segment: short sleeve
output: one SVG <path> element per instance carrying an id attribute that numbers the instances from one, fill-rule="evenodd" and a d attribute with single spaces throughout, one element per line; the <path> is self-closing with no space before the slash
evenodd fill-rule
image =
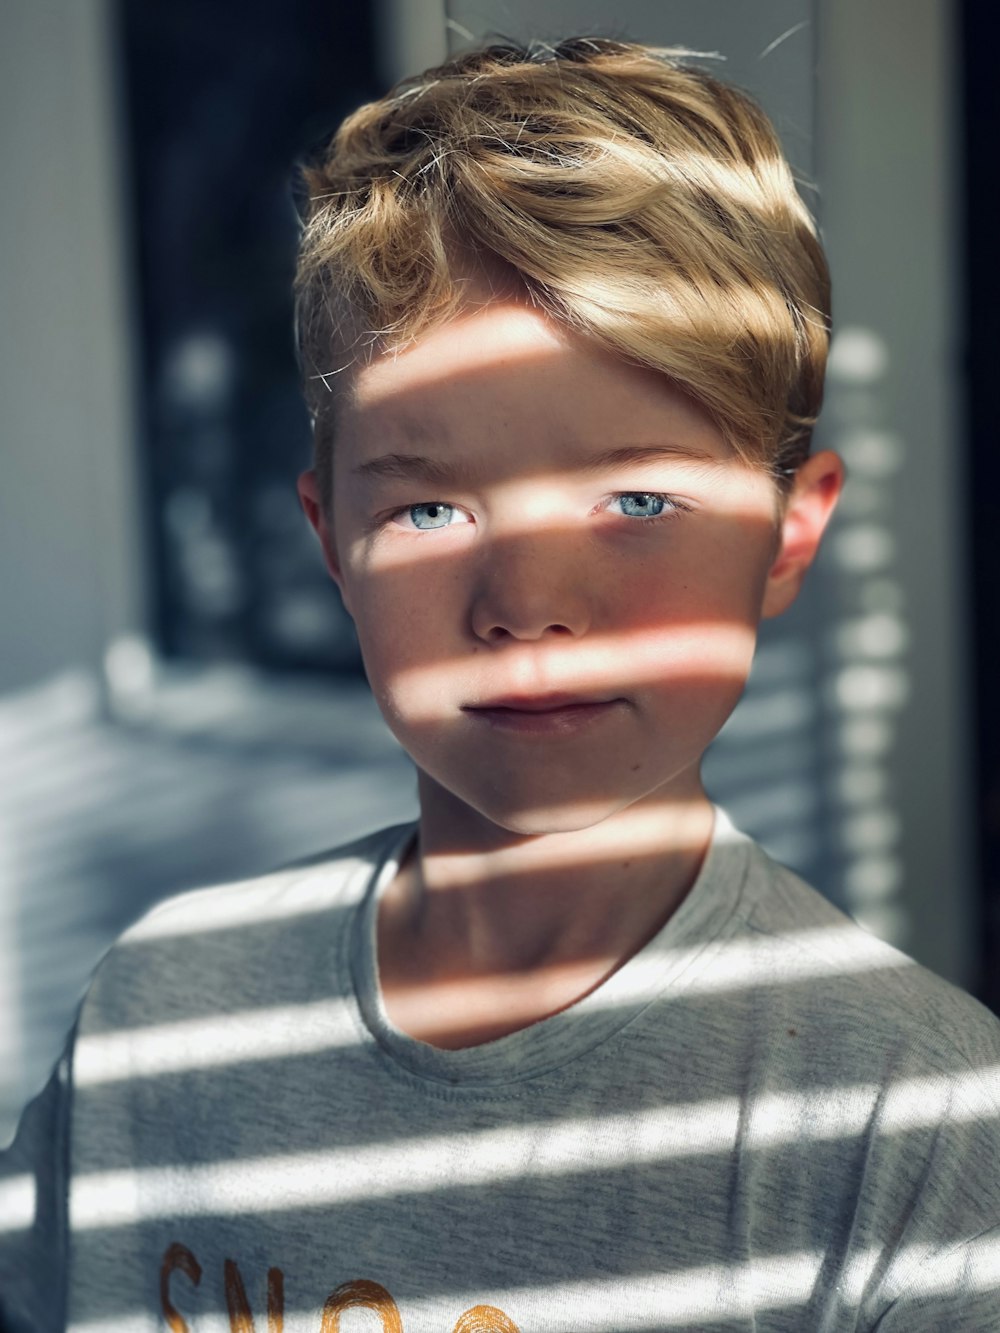
<path id="1" fill-rule="evenodd" d="M 64 1326 L 67 1247 L 67 1177 L 70 1099 L 71 1095 L 69 1044 L 45 1088 L 24 1110 L 13 1145 L 0 1155 L 0 1333 L 60 1333 Z"/>

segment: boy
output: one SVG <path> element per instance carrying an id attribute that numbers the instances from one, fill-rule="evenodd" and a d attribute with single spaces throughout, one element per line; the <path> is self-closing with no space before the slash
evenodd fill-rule
<path id="1" fill-rule="evenodd" d="M 742 693 L 760 618 L 782 613 L 798 592 L 841 488 L 839 459 L 808 447 L 821 396 L 830 307 L 825 259 L 765 116 L 744 96 L 658 50 L 579 38 L 537 54 L 511 46 L 470 53 L 397 88 L 347 119 L 322 163 L 307 173 L 311 201 L 299 272 L 301 349 L 315 422 L 316 466 L 299 480 L 302 502 L 357 628 L 370 681 L 389 725 L 417 764 L 421 819 L 256 881 L 185 895 L 159 908 L 126 935 L 101 966 L 58 1074 L 25 1116 L 3 1195 L 2 1307 L 13 1330 L 248 1330 L 573 1333 L 684 1329 L 907 1333 L 1000 1329 L 1000 1183 L 997 1170 L 1000 1025 L 976 1003 L 865 934 L 731 826 L 702 790 L 699 760 Z"/>

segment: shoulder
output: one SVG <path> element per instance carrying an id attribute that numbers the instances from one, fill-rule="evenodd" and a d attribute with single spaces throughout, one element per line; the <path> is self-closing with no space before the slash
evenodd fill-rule
<path id="1" fill-rule="evenodd" d="M 120 936 L 99 966 L 81 1010 L 80 1035 L 83 1040 L 97 1033 L 167 1024 L 175 1040 L 181 1038 L 191 1024 L 207 1015 L 300 1005 L 325 977 L 332 986 L 344 972 L 344 941 L 356 907 L 381 866 L 412 835 L 412 824 L 386 828 L 263 875 L 185 892 L 160 903 Z"/>
<path id="2" fill-rule="evenodd" d="M 822 1029 L 830 1056 L 852 1063 L 858 1074 L 893 1069 L 894 1078 L 939 1076 L 947 1082 L 952 1095 L 965 1095 L 978 1105 L 985 1099 L 1000 1117 L 1000 1020 L 969 994 L 925 968 L 904 952 L 867 932 L 793 872 L 770 858 L 758 845 L 752 844 L 743 915 L 746 935 L 768 958 L 775 985 L 793 990 Z"/>
<path id="3" fill-rule="evenodd" d="M 885 1260 L 873 1274 L 864 1306 L 879 1314 L 913 1283 L 924 1256 L 966 1255 L 966 1241 L 995 1229 L 1000 1218 L 1000 1178 L 982 1165 L 1000 1156 L 1000 1021 L 973 997 L 926 969 L 897 948 L 869 934 L 797 876 L 751 843 L 734 931 L 732 972 L 744 978 L 740 998 L 730 1011 L 749 1054 L 743 1067 L 766 1142 L 788 1141 L 804 1152 L 808 1181 L 828 1162 L 823 1188 L 842 1191 L 854 1234 L 872 1247 L 887 1245 Z M 931 1324 L 915 1320 L 898 1327 L 928 1328 Z M 899 1245 L 884 1238 L 899 1235 Z"/>
<path id="4" fill-rule="evenodd" d="M 263 874 L 195 889 L 171 897 L 155 906 L 119 937 L 115 947 L 136 945 L 159 939 L 235 928 L 257 922 L 288 920 L 323 912 L 363 894 L 373 870 L 412 832 L 413 824 L 385 827 L 336 847 L 310 855 Z"/>

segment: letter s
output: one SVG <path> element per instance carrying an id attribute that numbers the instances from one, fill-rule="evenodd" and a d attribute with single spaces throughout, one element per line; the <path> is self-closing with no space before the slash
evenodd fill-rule
<path id="1" fill-rule="evenodd" d="M 196 1288 L 200 1284 L 202 1269 L 194 1255 L 186 1246 L 175 1242 L 165 1251 L 161 1265 L 160 1276 L 160 1295 L 162 1312 L 171 1333 L 189 1333 L 189 1326 L 172 1304 L 169 1293 L 170 1277 L 173 1271 L 180 1269 Z"/>

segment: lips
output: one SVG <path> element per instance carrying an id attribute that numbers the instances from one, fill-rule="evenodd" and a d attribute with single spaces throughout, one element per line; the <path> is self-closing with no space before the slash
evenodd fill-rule
<path id="1" fill-rule="evenodd" d="M 597 698 L 588 698 L 563 694 L 528 697 L 522 696 L 510 696 L 486 703 L 466 706 L 466 711 L 492 711 L 499 710 L 522 713 L 543 713 L 575 708 L 584 708 L 614 702 L 614 700 Z"/>
<path id="2" fill-rule="evenodd" d="M 619 698 L 605 699 L 586 698 L 564 694 L 552 694 L 541 696 L 508 696 L 487 704 L 468 706 L 463 710 L 469 716 L 494 731 L 526 737 L 554 739 L 574 735 L 599 723 L 600 719 L 617 713 L 625 701 Z"/>

